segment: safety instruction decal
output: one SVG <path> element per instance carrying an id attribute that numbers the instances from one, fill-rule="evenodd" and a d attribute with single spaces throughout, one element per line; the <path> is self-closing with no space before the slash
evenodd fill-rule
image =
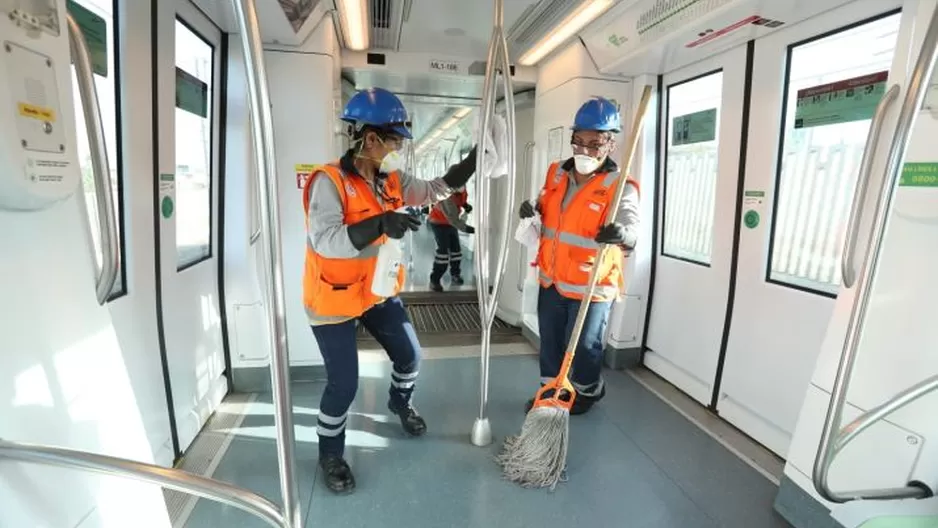
<path id="1" fill-rule="evenodd" d="M 672 146 L 678 146 L 711 141 L 715 139 L 716 133 L 717 109 L 714 108 L 678 116 L 672 119 Z"/>
<path id="2" fill-rule="evenodd" d="M 106 20 L 73 0 L 67 0 L 67 10 L 80 28 L 88 49 L 94 74 L 104 77 L 108 77 L 108 59 L 107 36 L 108 29 Z"/>
<path id="3" fill-rule="evenodd" d="M 888 76 L 888 70 L 804 89 L 797 91 L 794 129 L 799 129 L 871 119 L 877 105 L 885 92 L 885 87 Z"/>
<path id="4" fill-rule="evenodd" d="M 313 164 L 296 164 L 295 169 L 297 189 L 303 189 L 306 185 L 307 182 L 312 175 L 315 165 Z"/>
<path id="5" fill-rule="evenodd" d="M 17 106 L 20 115 L 24 117 L 36 119 L 44 122 L 53 123 L 56 121 L 56 115 L 54 109 L 33 104 L 20 102 Z"/>
<path id="6" fill-rule="evenodd" d="M 749 229 L 754 229 L 759 225 L 761 218 L 760 211 L 762 210 L 765 198 L 765 192 L 760 190 L 746 190 L 744 193 L 743 205 L 746 210 L 743 217 L 743 224 Z"/>
<path id="7" fill-rule="evenodd" d="M 909 187 L 938 187 L 938 163 L 934 162 L 911 162 L 904 164 L 900 178 L 899 185 Z"/>
<path id="8" fill-rule="evenodd" d="M 204 118 L 208 118 L 208 88 L 207 84 L 191 74 L 176 66 L 175 95 L 175 106 L 183 110 Z"/>
<path id="9" fill-rule="evenodd" d="M 159 194 L 162 196 L 160 200 L 160 212 L 162 217 L 167 220 L 171 218 L 174 212 L 174 199 L 173 197 L 175 189 L 175 174 L 169 173 L 159 174 Z"/>

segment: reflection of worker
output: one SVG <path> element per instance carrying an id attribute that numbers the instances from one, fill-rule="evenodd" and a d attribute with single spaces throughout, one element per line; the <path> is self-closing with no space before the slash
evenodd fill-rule
<path id="1" fill-rule="evenodd" d="M 459 189 L 447 199 L 435 204 L 430 212 L 428 221 L 434 235 L 437 245 L 433 268 L 430 278 L 430 286 L 433 291 L 439 292 L 443 291 L 440 281 L 449 267 L 452 284 L 458 286 L 464 283 L 461 274 L 461 263 L 462 257 L 459 231 L 470 234 L 474 233 L 474 228 L 466 224 L 460 216 L 463 209 L 468 214 L 472 209 L 471 205 L 467 203 L 468 195 L 464 189 Z"/>
<path id="2" fill-rule="evenodd" d="M 303 291 L 305 308 L 326 367 L 327 384 L 321 399 L 318 422 L 320 464 L 326 484 L 334 492 L 348 492 L 355 488 L 354 476 L 344 458 L 345 433 L 349 409 L 358 388 L 358 360 L 356 342 L 356 325 L 360 322 L 385 349 L 393 364 L 388 409 L 399 417 L 404 430 L 411 435 L 422 435 L 426 429 L 425 421 L 410 403 L 418 371 L 420 346 L 401 300 L 395 295 L 386 300 L 371 293 L 379 246 L 390 238 L 401 239 L 408 230 L 417 230 L 420 220 L 411 214 L 396 212 L 404 205 L 420 205 L 448 198 L 453 189 L 462 187 L 475 170 L 475 151 L 440 178 L 424 181 L 400 172 L 404 142 L 412 138 L 404 106 L 394 94 L 377 88 L 359 92 L 347 103 L 342 119 L 351 124 L 352 148 L 338 161 L 315 168 L 304 189 L 303 204 L 307 214 L 307 245 Z M 404 280 L 404 270 L 399 267 L 395 292 L 399 292 Z"/>
<path id="3" fill-rule="evenodd" d="M 520 217 L 533 217 L 538 211 L 542 216 L 541 239 L 536 263 L 539 269 L 538 319 L 540 338 L 540 372 L 542 386 L 557 376 L 593 266 L 599 266 L 595 292 L 591 300 L 576 352 L 570 380 L 577 392 L 571 414 L 583 414 L 606 394 L 601 372 L 605 330 L 612 302 L 623 288 L 622 260 L 635 246 L 639 224 L 638 183 L 628 177 L 622 184 L 627 185 L 621 203 L 612 205 L 616 185 L 621 179 L 617 166 L 609 157 L 615 150 L 614 134 L 620 130 L 620 116 L 614 104 L 603 98 L 593 98 L 580 107 L 575 117 L 571 142 L 574 155 L 572 159 L 552 164 L 548 171 L 545 184 L 535 204 L 528 200 L 521 205 Z M 595 261 L 600 244 L 613 244 L 601 263 Z M 608 210 L 613 221 L 602 224 Z M 526 411 L 533 405 L 533 399 L 527 402 Z"/>

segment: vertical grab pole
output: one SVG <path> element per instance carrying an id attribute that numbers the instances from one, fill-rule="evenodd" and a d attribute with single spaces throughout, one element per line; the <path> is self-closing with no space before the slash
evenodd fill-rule
<path id="1" fill-rule="evenodd" d="M 271 339 L 271 372 L 278 462 L 285 523 L 287 528 L 302 528 L 295 464 L 295 442 L 292 399 L 290 391 L 289 355 L 287 342 L 279 204 L 276 198 L 278 189 L 270 97 L 256 9 L 255 0 L 231 0 L 241 36 L 252 119 L 253 142 L 259 185 L 262 230 L 266 234 L 267 256 L 265 263 L 272 283 L 266 290 L 268 310 L 268 323 Z"/>
<path id="2" fill-rule="evenodd" d="M 480 130 L 480 144 L 477 153 L 476 201 L 479 212 L 479 224 L 476 234 L 476 255 L 475 262 L 481 326 L 482 326 L 480 363 L 480 402 L 479 415 L 472 426 L 471 441 L 475 446 L 487 446 L 493 441 L 487 414 L 491 333 L 497 307 L 498 296 L 506 265 L 510 222 L 504 222 L 501 231 L 502 238 L 493 279 L 489 281 L 490 227 L 481 225 L 488 216 L 490 180 L 481 176 L 485 173 L 484 156 L 486 149 L 486 131 L 495 112 L 496 85 L 495 76 L 500 68 L 506 106 L 508 170 L 508 187 L 504 211 L 506 219 L 510 217 L 515 184 L 515 114 L 508 51 L 503 30 L 503 0 L 495 0 L 493 32 L 488 51 L 481 109 Z"/>

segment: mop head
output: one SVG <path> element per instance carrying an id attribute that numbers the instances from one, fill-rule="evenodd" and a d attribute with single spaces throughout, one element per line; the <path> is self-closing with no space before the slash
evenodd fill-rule
<path id="1" fill-rule="evenodd" d="M 505 478 L 526 488 L 547 487 L 553 490 L 562 478 L 565 468 L 569 438 L 569 410 L 563 407 L 549 406 L 538 406 L 531 409 L 527 415 L 520 434 L 506 438 L 502 450 L 496 458 L 503 471 Z"/>

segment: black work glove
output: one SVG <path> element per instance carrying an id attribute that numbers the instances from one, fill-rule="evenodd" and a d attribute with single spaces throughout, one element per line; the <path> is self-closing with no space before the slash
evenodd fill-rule
<path id="1" fill-rule="evenodd" d="M 539 205 L 531 200 L 527 200 L 521 203 L 519 214 L 520 218 L 524 219 L 533 217 L 537 213 L 541 211 Z"/>
<path id="2" fill-rule="evenodd" d="M 425 215 L 429 214 L 430 210 L 430 208 L 428 205 L 421 208 L 420 212 Z"/>
<path id="3" fill-rule="evenodd" d="M 465 212 L 467 214 L 472 212 L 473 208 L 470 204 L 467 203 L 463 205 L 463 208 Z"/>
<path id="4" fill-rule="evenodd" d="M 467 225 L 464 230 L 465 233 L 470 234 L 474 234 L 475 232 L 475 230 L 473 226 L 471 226 Z"/>
<path id="5" fill-rule="evenodd" d="M 626 230 L 625 226 L 617 222 L 613 222 L 602 227 L 599 231 L 594 239 L 598 244 L 607 244 L 621 246 L 631 249 L 626 244 L 625 235 L 626 237 Z"/>
<path id="6" fill-rule="evenodd" d="M 347 229 L 350 240 L 355 248 L 360 251 L 369 245 L 382 235 L 385 234 L 394 239 L 402 239 L 408 230 L 413 231 L 418 230 L 421 222 L 415 215 L 390 211 L 366 219 L 354 224 L 349 225 Z"/>
<path id="7" fill-rule="evenodd" d="M 450 167 L 446 174 L 442 178 L 447 185 L 452 189 L 456 189 L 464 186 L 476 170 L 476 165 L 477 147 L 474 147 L 463 160 L 456 164 Z"/>

